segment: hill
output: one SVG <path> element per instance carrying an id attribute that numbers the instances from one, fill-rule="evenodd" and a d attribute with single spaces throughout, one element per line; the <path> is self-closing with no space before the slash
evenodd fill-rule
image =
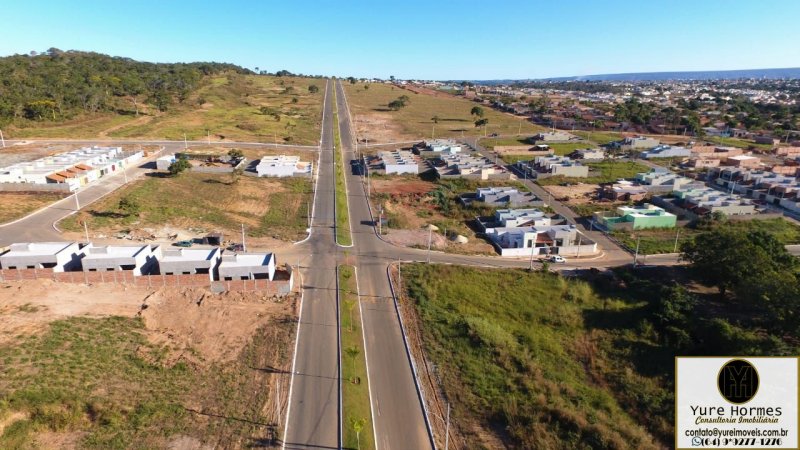
<path id="1" fill-rule="evenodd" d="M 0 125 L 7 138 L 137 138 L 182 140 L 185 136 L 189 139 L 278 141 L 312 145 L 318 141 L 324 80 L 296 77 L 283 70 L 274 76 L 257 74 L 236 65 L 219 63 L 151 63 L 93 53 L 52 49 L 40 55 L 17 55 L 0 58 Z"/>
<path id="2" fill-rule="evenodd" d="M 27 121 L 62 121 L 83 114 L 110 112 L 139 114 L 144 103 L 165 112 L 172 104 L 184 102 L 198 86 L 203 77 L 229 71 L 243 74 L 251 72 L 236 65 L 219 63 L 152 63 L 88 52 L 64 51 L 52 48 L 45 53 L 34 55 L 16 55 L 0 58 L 0 124 L 25 126 Z"/>

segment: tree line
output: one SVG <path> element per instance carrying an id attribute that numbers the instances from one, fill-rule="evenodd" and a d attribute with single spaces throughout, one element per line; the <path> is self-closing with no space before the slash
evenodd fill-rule
<path id="1" fill-rule="evenodd" d="M 229 71 L 250 75 L 250 70 L 232 64 L 209 62 L 181 63 L 152 63 L 136 61 L 128 58 L 116 57 L 91 52 L 67 51 L 52 48 L 42 54 L 16 55 L 0 58 L 0 125 L 12 123 L 24 126 L 26 121 L 62 121 L 79 115 L 111 111 L 120 113 L 139 114 L 144 103 L 165 112 L 172 104 L 184 102 L 198 86 L 203 77 Z"/>

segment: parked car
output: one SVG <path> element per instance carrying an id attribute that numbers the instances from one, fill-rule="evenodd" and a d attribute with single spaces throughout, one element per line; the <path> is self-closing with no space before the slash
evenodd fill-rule
<path id="1" fill-rule="evenodd" d="M 234 243 L 225 248 L 229 251 L 237 252 L 244 251 L 244 247 L 243 244 L 238 243 Z"/>
<path id="2" fill-rule="evenodd" d="M 179 247 L 191 247 L 193 244 L 194 243 L 190 240 L 182 240 L 174 243 L 173 245 Z"/>
<path id="3" fill-rule="evenodd" d="M 552 263 L 566 263 L 566 259 L 563 257 L 559 255 L 552 255 L 549 257 L 549 261 Z"/>
<path id="4" fill-rule="evenodd" d="M 492 137 L 498 137 L 498 133 L 493 133 L 489 136 Z"/>

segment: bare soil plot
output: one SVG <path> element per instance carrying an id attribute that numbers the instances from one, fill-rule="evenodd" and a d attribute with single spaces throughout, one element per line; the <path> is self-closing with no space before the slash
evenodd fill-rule
<path id="1" fill-rule="evenodd" d="M 354 85 L 345 82 L 344 86 L 360 143 L 367 139 L 370 143 L 416 140 L 426 138 L 458 137 L 464 135 L 479 135 L 495 133 L 504 134 L 513 134 L 517 133 L 532 134 L 544 128 L 530 123 L 523 118 L 493 110 L 487 106 L 483 106 L 484 113 L 489 122 L 486 130 L 474 126 L 476 118 L 469 113 L 477 103 L 448 94 L 419 87 L 405 87 L 376 83 L 370 84 L 367 90 L 362 82 Z M 406 106 L 397 111 L 390 110 L 387 105 L 392 101 L 404 95 L 411 99 Z"/>
<path id="2" fill-rule="evenodd" d="M 245 448 L 255 441 L 268 448 L 277 445 L 278 419 L 285 411 L 298 300 L 296 296 L 276 300 L 257 293 L 229 293 L 217 295 L 202 289 L 163 288 L 155 291 L 111 284 L 81 285 L 40 280 L 0 284 L 0 399 L 0 448 L 164 448 L 187 449 L 214 448 Z"/>

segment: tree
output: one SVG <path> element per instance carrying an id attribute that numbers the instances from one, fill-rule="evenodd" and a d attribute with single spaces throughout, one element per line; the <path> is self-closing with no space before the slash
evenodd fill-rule
<path id="1" fill-rule="evenodd" d="M 185 155 L 181 155 L 177 160 L 170 164 L 168 170 L 172 176 L 177 176 L 182 172 L 190 168 L 191 165 L 188 159 Z"/>
<path id="2" fill-rule="evenodd" d="M 368 90 L 370 86 L 369 84 L 365 84 L 364 86 L 364 90 Z"/>
<path id="3" fill-rule="evenodd" d="M 349 331 L 352 332 L 353 330 L 353 325 L 352 314 L 355 304 L 355 302 L 351 299 L 345 299 L 344 302 L 345 306 L 349 313 Z"/>
<path id="4" fill-rule="evenodd" d="M 243 158 L 244 154 L 242 150 L 238 149 L 232 149 L 227 152 L 227 155 L 231 158 L 236 159 Z"/>
<path id="5" fill-rule="evenodd" d="M 235 184 L 239 182 L 241 175 L 243 175 L 244 171 L 245 170 L 241 167 L 235 167 L 231 172 L 231 183 L 229 184 Z"/>
<path id="6" fill-rule="evenodd" d="M 438 124 L 438 123 L 440 119 L 438 115 L 436 115 L 431 118 L 434 124 Z"/>
<path id="7" fill-rule="evenodd" d="M 763 281 L 782 272 L 796 272 L 797 263 L 774 236 L 760 231 L 746 232 L 723 226 L 715 226 L 710 230 L 699 234 L 681 246 L 682 253 L 681 258 L 690 262 L 690 267 L 697 279 L 706 284 L 717 287 L 723 298 L 732 289 L 737 295 L 751 293 L 743 297 L 754 298 L 751 287 L 763 285 Z"/>
<path id="8" fill-rule="evenodd" d="M 347 78 L 348 82 L 353 85 L 356 84 L 357 80 L 353 77 L 352 76 Z"/>
<path id="9" fill-rule="evenodd" d="M 406 106 L 406 104 L 400 100 L 399 99 L 391 101 L 387 106 L 388 106 L 390 110 L 396 111 Z"/>
<path id="10" fill-rule="evenodd" d="M 319 91 L 319 87 L 316 85 L 309 85 L 308 89 L 309 93 L 314 94 L 318 93 Z"/>
<path id="11" fill-rule="evenodd" d="M 485 112 L 483 108 L 479 106 L 475 106 L 471 109 L 470 113 L 471 115 L 476 116 L 480 118 L 484 118 Z"/>
<path id="12" fill-rule="evenodd" d="M 356 432 L 357 438 L 357 446 L 358 450 L 360 450 L 360 433 L 363 429 L 367 419 L 361 418 L 357 418 L 351 417 L 350 420 L 351 426 L 354 432 Z"/>
<path id="13" fill-rule="evenodd" d="M 475 121 L 475 127 L 480 127 L 484 126 L 484 127 L 488 124 L 489 120 L 488 118 L 484 118 Z"/>
<path id="14" fill-rule="evenodd" d="M 354 345 L 355 346 L 348 347 L 345 351 L 347 355 L 351 358 L 352 364 L 352 372 L 354 378 L 356 376 L 356 372 L 355 359 L 359 356 L 360 352 L 360 349 Z"/>
<path id="15" fill-rule="evenodd" d="M 126 214 L 126 216 L 139 216 L 141 208 L 139 203 L 134 199 L 126 196 L 121 199 L 118 204 L 118 208 Z"/>

